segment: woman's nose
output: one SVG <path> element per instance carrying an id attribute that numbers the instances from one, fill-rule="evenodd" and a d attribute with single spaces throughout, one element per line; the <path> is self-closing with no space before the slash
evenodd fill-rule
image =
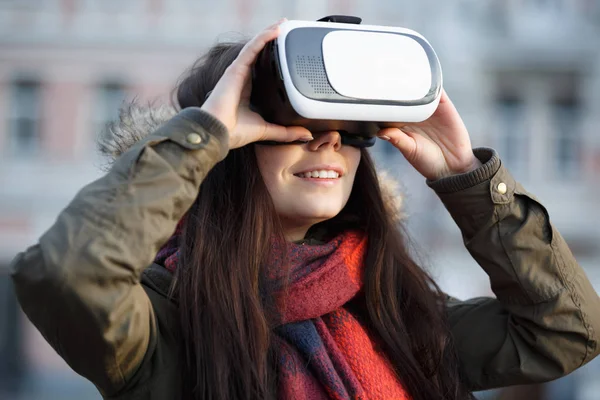
<path id="1" fill-rule="evenodd" d="M 323 150 L 330 147 L 337 151 L 341 148 L 342 144 L 341 140 L 341 136 L 338 131 L 327 131 L 313 134 L 314 139 L 308 143 L 309 147 L 312 151 Z"/>

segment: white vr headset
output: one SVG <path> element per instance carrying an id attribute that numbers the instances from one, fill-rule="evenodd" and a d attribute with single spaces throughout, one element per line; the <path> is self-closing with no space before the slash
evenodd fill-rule
<path id="1" fill-rule="evenodd" d="M 374 141 L 373 137 L 383 127 L 402 126 L 402 123 L 423 121 L 430 117 L 438 106 L 442 90 L 442 71 L 437 55 L 426 39 L 417 32 L 403 28 L 366 25 L 360 25 L 361 18 L 344 16 L 329 16 L 316 22 L 291 20 L 281 24 L 279 37 L 268 44 L 258 57 L 253 69 L 253 87 L 250 107 L 270 122 L 288 126 L 303 126 L 313 132 L 337 130 L 347 137 Z"/>

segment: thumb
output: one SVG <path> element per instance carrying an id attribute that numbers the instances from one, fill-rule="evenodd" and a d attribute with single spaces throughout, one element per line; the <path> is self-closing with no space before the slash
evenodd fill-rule
<path id="1" fill-rule="evenodd" d="M 264 134 L 262 140 L 270 140 L 282 142 L 291 142 L 301 140 L 309 141 L 314 139 L 310 131 L 304 127 L 298 126 L 284 126 L 270 123 L 266 123 Z"/>
<path id="2" fill-rule="evenodd" d="M 383 128 L 378 134 L 379 137 L 390 142 L 393 146 L 397 148 L 410 163 L 412 163 L 416 160 L 418 147 L 415 138 L 411 136 L 406 132 L 398 128 Z"/>

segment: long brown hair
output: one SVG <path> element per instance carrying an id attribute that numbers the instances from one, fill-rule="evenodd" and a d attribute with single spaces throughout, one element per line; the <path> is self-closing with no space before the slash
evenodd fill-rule
<path id="1" fill-rule="evenodd" d="M 199 194 L 186 219 L 182 243 L 182 254 L 175 278 L 183 338 L 185 398 L 204 399 L 275 399 L 277 395 L 277 354 L 272 345 L 269 310 L 272 305 L 263 292 L 262 266 L 270 249 L 269 238 L 283 238 L 283 233 L 271 200 L 257 166 L 253 144 L 232 151 L 209 172 L 201 185 Z M 459 365 L 444 312 L 444 296 L 430 276 L 414 262 L 409 253 L 404 231 L 391 218 L 385 204 L 372 159 L 364 148 L 352 192 L 346 206 L 338 216 L 319 225 L 331 231 L 339 230 L 349 223 L 364 230 L 368 237 L 363 308 L 365 325 L 379 337 L 400 381 L 413 400 L 462 399 L 471 397 L 460 377 Z M 244 44 L 239 43 L 218 43 L 196 62 L 176 90 L 176 105 L 181 108 L 201 106 L 207 93 L 214 87 L 226 68 L 235 58 Z"/>

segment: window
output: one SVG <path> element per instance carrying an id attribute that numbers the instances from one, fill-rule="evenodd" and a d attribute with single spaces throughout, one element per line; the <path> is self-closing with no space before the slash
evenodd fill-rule
<path id="1" fill-rule="evenodd" d="M 580 11 L 591 21 L 596 24 L 600 24 L 600 2 L 597 0 L 579 0 L 577 4 Z"/>
<path id="2" fill-rule="evenodd" d="M 40 129 L 41 111 L 40 86 L 39 82 L 31 80 L 21 80 L 13 83 L 9 117 L 9 126 L 8 149 L 10 154 L 20 157 L 31 157 L 37 155 L 40 149 Z"/>
<path id="3" fill-rule="evenodd" d="M 511 14 L 510 4 L 504 1 L 489 2 L 487 8 L 485 11 L 485 19 L 486 23 L 481 27 L 482 30 L 505 35 L 509 28 L 510 12 Z"/>
<path id="4" fill-rule="evenodd" d="M 110 123 L 118 119 L 120 107 L 121 108 L 126 97 L 126 93 L 124 84 L 114 81 L 102 83 L 98 86 L 97 99 L 94 109 L 95 135 L 101 133 L 106 127 Z"/>
<path id="5" fill-rule="evenodd" d="M 581 132 L 579 123 L 580 119 L 580 105 L 573 99 L 565 99 L 565 100 L 554 102 L 552 105 L 553 124 L 555 127 L 554 156 L 557 175 L 562 178 L 572 178 L 576 177 L 580 169 L 581 163 Z"/>
<path id="6" fill-rule="evenodd" d="M 328 12 L 332 14 L 337 14 L 352 15 L 352 9 L 353 4 L 348 0 L 329 0 L 328 5 Z"/>
<path id="7" fill-rule="evenodd" d="M 514 96 L 501 96 L 496 101 L 496 111 L 499 124 L 496 133 L 499 136 L 497 140 L 499 152 L 505 164 L 520 178 L 526 178 L 528 168 L 529 140 L 525 123 L 525 104 L 521 98 Z"/>
<path id="8" fill-rule="evenodd" d="M 126 1 L 114 0 L 84 0 L 79 2 L 81 7 L 84 11 L 101 12 L 121 12 L 138 11 L 142 9 L 146 2 L 147 1 L 141 0 L 130 0 Z"/>
<path id="9" fill-rule="evenodd" d="M 6 6 L 10 7 L 11 6 L 16 8 L 27 9 L 34 9 L 43 5 L 43 1 L 39 0 L 4 0 L 0 1 L 0 6 Z"/>

